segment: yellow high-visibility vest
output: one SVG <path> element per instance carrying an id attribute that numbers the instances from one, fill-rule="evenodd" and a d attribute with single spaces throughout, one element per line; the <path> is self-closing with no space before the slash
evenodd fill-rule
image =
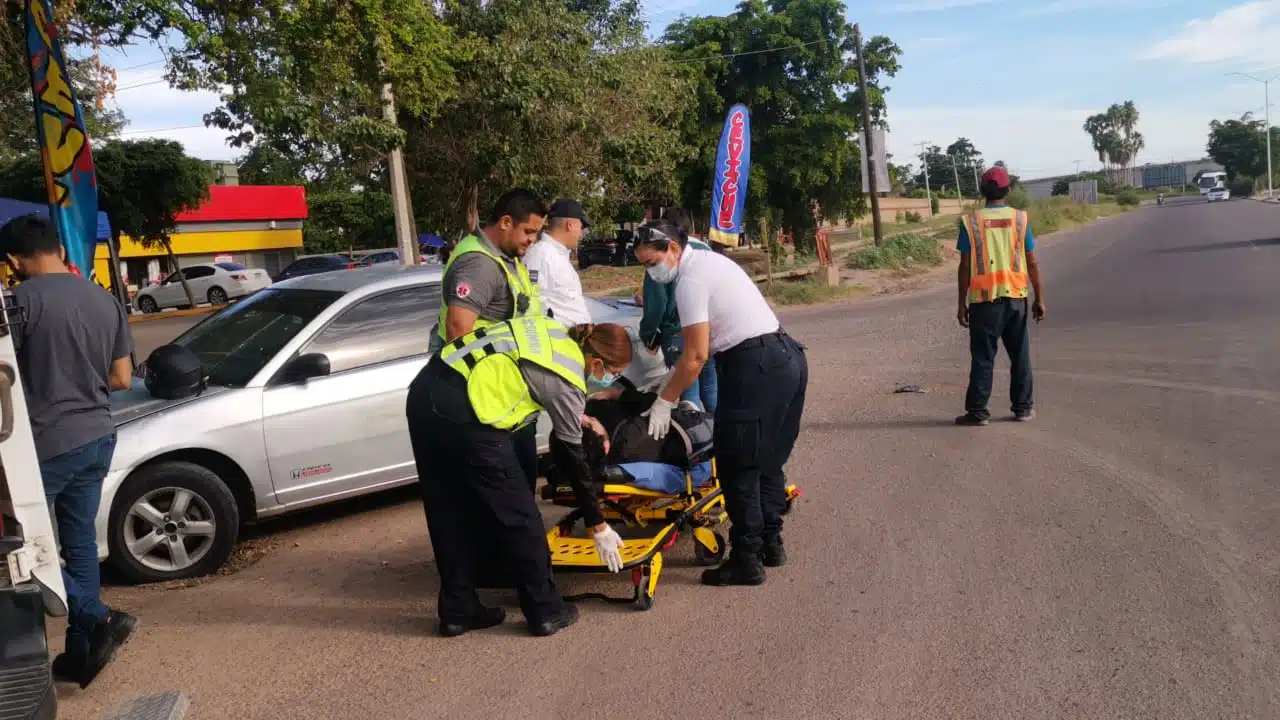
<path id="1" fill-rule="evenodd" d="M 532 396 L 520 369 L 520 361 L 530 362 L 554 373 L 585 394 L 585 360 L 579 345 L 571 339 L 565 327 L 554 319 L 542 316 L 530 316 L 488 325 L 447 343 L 439 353 L 441 359 L 466 379 L 469 400 L 480 422 L 500 430 L 516 430 L 532 422 L 543 408 Z"/>
<path id="2" fill-rule="evenodd" d="M 1026 263 L 1025 241 L 1028 224 L 1027 214 L 1023 211 L 1005 206 L 984 208 L 962 217 L 961 221 L 970 241 L 971 255 L 968 303 L 988 302 L 1001 298 L 1027 298 L 1029 285 Z"/>
<path id="3" fill-rule="evenodd" d="M 446 278 L 449 270 L 457 259 L 468 253 L 478 252 L 492 259 L 505 274 L 513 299 L 513 317 L 498 320 L 476 319 L 474 328 L 483 328 L 510 319 L 528 316 L 544 316 L 541 299 L 536 284 L 532 281 L 528 268 L 521 262 L 516 262 L 516 269 L 514 273 L 503 259 L 488 249 L 487 245 L 474 235 L 469 235 L 460 241 L 450 255 L 445 267 Z M 438 318 L 438 334 L 441 340 L 448 341 L 447 330 L 447 304 L 442 301 Z M 442 293 L 446 290 L 442 286 Z"/>

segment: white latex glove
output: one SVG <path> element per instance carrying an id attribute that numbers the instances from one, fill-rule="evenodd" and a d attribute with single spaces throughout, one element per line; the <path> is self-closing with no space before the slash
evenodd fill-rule
<path id="1" fill-rule="evenodd" d="M 664 399 L 659 395 L 649 410 L 644 414 L 649 416 L 648 433 L 655 440 L 662 440 L 669 431 L 671 422 L 671 412 L 677 405 Z"/>
<path id="2" fill-rule="evenodd" d="M 617 572 L 621 570 L 623 563 L 620 551 L 623 545 L 623 540 L 613 528 L 606 525 L 605 529 L 594 533 L 593 538 L 597 554 L 611 572 Z"/>

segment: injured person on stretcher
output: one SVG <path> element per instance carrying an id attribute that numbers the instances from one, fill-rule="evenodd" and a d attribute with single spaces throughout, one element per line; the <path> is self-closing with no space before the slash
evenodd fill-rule
<path id="1" fill-rule="evenodd" d="M 648 434 L 648 419 L 642 415 L 653 404 L 655 393 L 638 391 L 627 378 L 620 378 L 615 387 L 590 395 L 584 413 L 599 422 L 607 436 L 603 438 L 595 433 L 583 433 L 584 452 L 598 490 L 605 485 L 629 485 L 658 493 L 675 494 L 686 491 L 690 478 L 695 488 L 711 480 L 712 418 L 685 401 L 672 412 L 672 431 L 661 440 L 655 440 Z M 553 466 L 548 473 L 547 496 L 563 495 L 572 492 L 568 482 Z"/>

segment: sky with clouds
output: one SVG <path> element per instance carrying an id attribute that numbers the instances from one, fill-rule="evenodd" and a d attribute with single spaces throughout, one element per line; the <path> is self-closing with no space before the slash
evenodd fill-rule
<path id="1" fill-rule="evenodd" d="M 1224 1 L 1178 0 L 867 0 L 851 4 L 850 20 L 860 23 L 865 36 L 886 34 L 903 48 L 902 71 L 888 82 L 889 151 L 902 163 L 922 140 L 944 146 L 961 136 L 970 138 L 989 161 L 1004 160 L 1018 175 L 1033 177 L 1072 172 L 1098 164 L 1082 126 L 1086 117 L 1114 103 L 1132 99 L 1139 107 L 1146 148 L 1138 162 L 1162 162 L 1203 157 L 1209 120 L 1236 117 L 1250 111 L 1263 116 L 1263 85 L 1228 73 L 1244 72 L 1266 80 L 1280 72 L 1280 0 Z M 203 115 L 219 103 L 215 94 L 173 91 L 161 80 L 164 65 L 157 49 L 140 46 L 104 58 L 119 69 L 117 102 L 129 119 L 127 137 L 164 137 L 182 141 L 190 154 L 207 159 L 234 159 L 240 152 L 225 145 L 223 133 L 199 126 Z M 732 12 L 736 0 L 642 0 L 653 34 L 682 14 L 715 15 Z"/>

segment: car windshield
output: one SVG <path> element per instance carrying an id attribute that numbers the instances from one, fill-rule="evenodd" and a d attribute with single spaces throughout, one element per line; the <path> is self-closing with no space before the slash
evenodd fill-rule
<path id="1" fill-rule="evenodd" d="M 216 266 L 227 271 L 235 271 L 246 270 L 245 266 L 236 263 L 226 262 L 216 263 Z"/>
<path id="2" fill-rule="evenodd" d="M 1220 179 L 1216 176 L 1205 176 L 1200 178 L 1200 186 L 1203 188 L 1214 188 L 1218 183 Z"/>
<path id="3" fill-rule="evenodd" d="M 339 292 L 328 291 L 267 289 L 259 292 L 213 315 L 177 338 L 174 342 L 191 350 L 201 361 L 210 385 L 243 387 L 291 340 L 309 323 L 341 296 Z"/>

